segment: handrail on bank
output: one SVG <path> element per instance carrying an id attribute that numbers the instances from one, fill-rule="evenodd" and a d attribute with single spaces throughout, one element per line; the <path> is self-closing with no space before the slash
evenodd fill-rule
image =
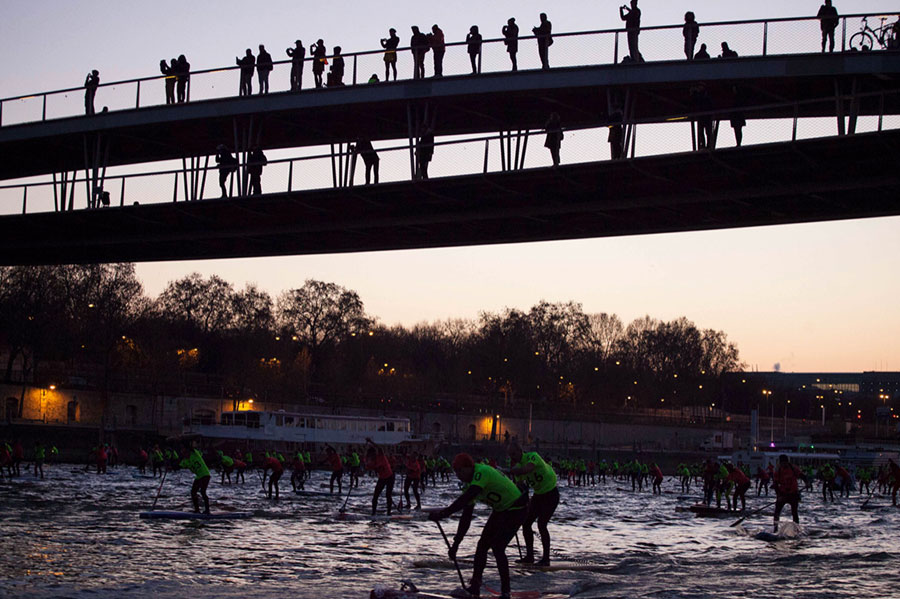
<path id="1" fill-rule="evenodd" d="M 769 24 L 819 22 L 816 16 L 803 17 L 787 17 L 733 21 L 722 21 L 699 23 L 704 34 L 711 28 L 732 27 L 742 25 L 763 25 L 761 52 L 757 54 L 744 54 L 744 56 L 764 56 L 768 54 L 769 40 Z M 3 105 L 38 98 L 42 98 L 41 119 L 19 121 L 15 124 L 50 120 L 47 116 L 47 101 L 49 97 L 84 91 L 84 86 L 80 86 L 15 96 L 0 99 L 0 126 L 3 126 Z M 136 85 L 134 109 L 151 106 L 162 106 L 161 102 L 147 102 L 141 103 L 141 85 L 148 82 L 162 82 L 172 75 L 154 75 L 99 84 L 98 89 L 109 89 L 119 86 Z M 626 30 L 622 28 L 554 33 L 553 39 L 581 38 L 592 36 L 614 36 L 613 63 L 619 63 L 620 34 L 625 34 Z M 861 13 L 841 16 L 841 51 L 847 50 L 848 41 L 847 21 L 872 17 L 889 19 L 900 18 L 900 13 Z M 190 71 L 187 82 L 187 101 L 190 101 L 191 81 L 198 77 L 225 72 L 239 71 L 242 67 L 234 65 Z M 345 60 L 352 59 L 353 67 L 351 85 L 356 85 L 359 58 L 385 54 L 383 49 L 341 53 Z M 641 32 L 668 31 L 682 31 L 683 24 L 641 27 Z M 504 38 L 483 39 L 482 46 L 497 46 L 505 42 Z M 468 46 L 464 40 L 445 44 L 448 49 Z M 283 65 L 292 65 L 292 60 L 273 61 L 273 68 Z M 519 36 L 519 42 L 537 40 L 536 35 Z M 212 96 L 203 99 L 233 97 L 233 94 Z M 411 47 L 401 47 L 398 52 L 411 53 Z M 312 63 L 316 58 L 306 57 L 303 63 Z M 477 67 L 480 73 L 482 52 L 480 52 Z M 599 62 L 588 62 L 583 64 L 602 64 Z M 679 44 L 673 44 L 673 48 L 677 48 Z"/>
<path id="2" fill-rule="evenodd" d="M 790 102 L 776 102 L 735 108 L 680 112 L 652 118 L 630 117 L 626 116 L 620 121 L 599 123 L 575 127 L 562 127 L 563 132 L 573 132 L 651 124 L 690 123 L 694 128 L 703 120 L 711 121 L 728 120 L 734 111 L 739 110 L 746 118 L 753 118 L 754 113 L 769 113 L 774 110 L 793 109 L 791 141 L 796 141 L 800 107 L 823 104 L 832 107 L 836 99 L 859 102 L 866 99 L 876 98 L 880 100 L 877 127 L 878 132 L 882 131 L 886 96 L 900 96 L 900 89 L 833 96 Z M 521 130 L 515 134 L 489 134 L 434 142 L 434 147 L 449 147 L 467 144 L 484 144 L 484 169 L 481 173 L 523 170 L 527 140 L 534 136 L 545 136 L 546 130 Z M 125 206 L 125 184 L 126 180 L 174 175 L 175 179 L 172 201 L 179 202 L 179 175 L 183 180 L 185 201 L 214 200 L 219 198 L 204 197 L 206 177 L 210 170 L 215 171 L 220 167 L 214 164 L 210 166 L 208 160 L 205 166 L 177 168 L 154 171 L 104 176 L 102 182 L 117 181 L 121 182 L 119 207 Z M 293 164 L 332 159 L 334 188 L 355 186 L 356 152 L 350 143 L 335 152 L 275 159 L 267 161 L 268 166 L 283 164 L 289 165 L 287 185 L 275 193 L 293 192 Z M 249 197 L 246 184 L 248 164 L 246 158 L 229 177 L 229 188 L 233 192 L 236 179 L 238 192 L 227 197 Z M 48 181 L 11 185 L 0 185 L 0 192 L 22 188 L 22 214 L 27 214 L 28 193 L 30 189 L 52 186 L 56 197 L 58 181 Z M 96 179 L 90 176 L 78 177 L 74 175 L 66 183 L 72 190 L 83 184 L 89 197 Z M 417 152 L 415 140 L 406 143 L 377 148 L 379 154 L 394 152 Z M 489 150 L 491 142 L 499 142 L 501 168 L 489 170 Z M 634 145 L 625 141 L 621 159 L 635 158 Z M 192 186 L 193 194 L 188 193 L 188 176 L 204 181 L 197 197 L 197 188 Z M 87 209 L 100 208 L 97 198 L 87 197 Z M 64 196 L 58 204 L 54 199 L 57 212 L 66 212 Z M 333 187 L 309 187 L 305 191 L 328 189 Z M 512 136 L 517 138 L 513 159 Z M 335 158 L 339 164 L 335 172 Z"/>

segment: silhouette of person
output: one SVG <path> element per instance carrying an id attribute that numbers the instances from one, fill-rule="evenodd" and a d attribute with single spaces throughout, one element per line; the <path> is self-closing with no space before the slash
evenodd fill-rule
<path id="1" fill-rule="evenodd" d="M 271 56 L 266 50 L 263 44 L 260 44 L 256 63 L 259 85 L 259 94 L 269 94 L 269 75 L 273 68 L 273 61 Z"/>
<path id="2" fill-rule="evenodd" d="M 329 74 L 328 87 L 339 86 L 343 86 L 344 84 L 342 80 L 344 75 L 345 67 L 345 62 L 343 57 L 341 54 L 342 49 L 339 45 L 334 48 L 334 54 L 332 58 Z"/>
<path id="3" fill-rule="evenodd" d="M 638 6 L 638 0 L 631 0 L 631 4 L 630 8 L 624 5 L 620 7 L 620 18 L 625 24 L 629 54 L 634 62 L 644 62 L 639 50 L 638 40 L 640 32 L 641 12 Z"/>
<path id="4" fill-rule="evenodd" d="M 255 64 L 255 58 L 250 48 L 248 48 L 243 58 L 236 58 L 236 63 L 240 68 L 240 87 L 239 96 L 250 96 L 252 93 L 252 80 Z"/>
<path id="5" fill-rule="evenodd" d="M 561 142 L 564 136 L 561 125 L 560 117 L 558 113 L 552 112 L 545 126 L 546 136 L 544 146 L 549 149 L 554 167 L 558 167 L 560 163 L 560 152 Z"/>
<path id="6" fill-rule="evenodd" d="M 612 123 L 609 128 L 608 142 L 610 146 L 611 160 L 617 160 L 623 158 L 624 152 L 624 129 L 621 123 L 622 119 L 622 114 L 617 112 L 610 117 Z"/>
<path id="7" fill-rule="evenodd" d="M 374 184 L 378 184 L 379 178 L 379 165 L 380 159 L 373 147 L 370 141 L 366 139 L 358 138 L 353 148 L 353 152 L 357 155 L 361 157 L 365 165 L 366 170 L 365 175 L 365 181 L 366 185 L 370 185 L 371 177 L 374 170 Z"/>
<path id="8" fill-rule="evenodd" d="M 719 57 L 724 59 L 733 58 L 738 58 L 738 53 L 730 48 L 726 42 L 722 42 L 721 46 L 722 52 Z"/>
<path id="9" fill-rule="evenodd" d="M 395 82 L 397 78 L 397 50 L 400 40 L 394 28 L 389 28 L 389 38 L 382 38 L 380 42 L 385 51 L 384 55 L 385 71 L 385 81 L 390 81 L 390 72 L 393 71 Z"/>
<path id="10" fill-rule="evenodd" d="M 182 53 L 178 58 L 175 64 L 175 73 L 177 80 L 177 100 L 180 104 L 186 102 L 187 96 L 187 88 L 190 77 L 190 64 Z"/>
<path id="11" fill-rule="evenodd" d="M 689 11 L 685 13 L 684 18 L 685 24 L 683 28 L 684 46 L 684 50 L 687 60 L 694 60 L 694 50 L 699 33 L 700 28 L 693 12 Z"/>
<path id="12" fill-rule="evenodd" d="M 327 50 L 323 40 L 320 39 L 310 47 L 310 53 L 313 58 L 312 70 L 316 88 L 321 88 L 323 85 L 322 77 L 327 61 Z"/>
<path id="13" fill-rule="evenodd" d="M 237 170 L 238 164 L 237 158 L 233 156 L 228 148 L 224 144 L 220 144 L 216 150 L 216 161 L 219 171 L 219 182 L 222 193 L 222 199 L 229 196 L 226 186 L 229 176 Z"/>
<path id="14" fill-rule="evenodd" d="M 416 143 L 416 161 L 418 168 L 419 177 L 423 179 L 428 179 L 428 167 L 433 157 L 435 139 L 433 130 L 430 126 Z"/>
<path id="15" fill-rule="evenodd" d="M 512 64 L 512 71 L 517 71 L 517 59 L 518 43 L 519 29 L 515 22 L 515 18 L 509 18 L 506 26 L 503 26 L 501 31 L 504 38 L 504 43 Z"/>
<path id="16" fill-rule="evenodd" d="M 94 102 L 95 96 L 100 83 L 99 71 L 95 69 L 90 72 L 86 77 L 84 84 L 85 90 L 85 109 L 86 115 L 95 115 Z"/>
<path id="17" fill-rule="evenodd" d="M 435 23 L 431 29 L 431 33 L 427 34 L 426 38 L 430 47 L 433 52 L 434 72 L 434 77 L 443 77 L 442 65 L 446 47 L 444 33 Z"/>
<path id="18" fill-rule="evenodd" d="M 742 139 L 743 135 L 742 131 L 744 126 L 746 126 L 746 119 L 742 110 L 740 109 L 742 104 L 742 94 L 736 86 L 732 88 L 733 98 L 733 106 L 734 108 L 730 116 L 730 124 L 734 132 L 736 146 L 740 147 L 742 144 Z"/>
<path id="19" fill-rule="evenodd" d="M 160 71 L 165 77 L 165 84 L 166 104 L 174 104 L 176 100 L 175 97 L 176 71 L 176 59 L 173 57 L 168 65 L 164 59 L 160 60 Z"/>
<path id="20" fill-rule="evenodd" d="M 263 167 L 267 165 L 267 159 L 259 146 L 254 146 L 248 157 L 247 164 L 247 170 L 249 177 L 249 195 L 262 195 L 261 182 L 261 178 Z"/>
<path id="21" fill-rule="evenodd" d="M 549 69 L 549 46 L 553 44 L 552 33 L 552 25 L 545 13 L 540 13 L 540 25 L 531 29 L 537 40 L 539 56 L 543 70 Z"/>
<path id="22" fill-rule="evenodd" d="M 710 60 L 711 58 L 707 50 L 707 44 L 703 43 L 698 51 L 694 55 L 693 60 Z"/>
<path id="23" fill-rule="evenodd" d="M 839 22 L 839 17 L 837 9 L 832 4 L 832 0 L 824 0 L 824 4 L 818 10 L 817 17 L 820 21 L 820 25 L 822 36 L 822 52 L 825 52 L 826 40 L 829 42 L 829 52 L 833 52 L 835 43 L 834 34 Z"/>
<path id="24" fill-rule="evenodd" d="M 712 103 L 704 84 L 699 84 L 690 88 L 691 105 L 694 112 L 705 113 L 697 117 L 697 146 L 699 150 L 707 147 L 711 147 L 712 141 L 712 114 L 711 116 Z"/>
<path id="25" fill-rule="evenodd" d="M 429 49 L 428 38 L 422 33 L 416 25 L 411 27 L 412 34 L 410 42 L 410 46 L 414 62 L 414 79 L 421 79 L 425 77 L 424 58 Z"/>
<path id="26" fill-rule="evenodd" d="M 303 66 L 306 50 L 301 40 L 295 40 L 295 48 L 286 48 L 286 54 L 291 58 L 292 62 L 290 77 L 291 91 L 300 91 L 302 87 L 302 80 Z"/>
<path id="27" fill-rule="evenodd" d="M 483 39 L 478 29 L 477 25 L 472 25 L 466 39 L 468 55 L 469 55 L 473 75 L 479 73 L 478 64 L 478 59 L 481 52 L 481 48 Z"/>

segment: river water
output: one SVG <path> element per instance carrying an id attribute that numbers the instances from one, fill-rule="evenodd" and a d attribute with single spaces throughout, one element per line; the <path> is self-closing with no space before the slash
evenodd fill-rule
<path id="1" fill-rule="evenodd" d="M 160 598 L 365 597 L 378 584 L 396 589 L 401 579 L 410 579 L 422 590 L 447 593 L 459 584 L 453 567 L 414 568 L 413 560 L 445 557 L 445 546 L 435 524 L 425 520 L 373 522 L 362 516 L 370 502 L 366 496 L 350 497 L 348 511 L 361 515 L 358 520 L 340 521 L 335 518 L 342 499 L 303 497 L 291 494 L 289 481 L 282 481 L 282 501 L 270 501 L 262 494 L 257 473 L 248 473 L 246 485 L 220 485 L 214 475 L 209 491 L 213 511 L 246 510 L 254 512 L 253 519 L 213 522 L 140 520 L 137 514 L 150 508 L 160 480 L 139 477 L 134 468 L 122 467 L 99 476 L 66 464 L 48 466 L 43 482 L 29 475 L 0 483 L 0 597 L 155 597 Z M 735 518 L 707 519 L 674 509 L 693 502 L 679 497 L 674 480 L 666 479 L 664 496 L 618 491 L 614 482 L 587 488 L 561 488 L 561 502 L 551 526 L 554 557 L 596 566 L 592 571 L 537 572 L 513 569 L 513 590 L 557 591 L 579 597 L 728 598 L 895 598 L 900 588 L 900 512 L 885 498 L 874 496 L 864 511 L 858 496 L 825 506 L 817 495 L 807 494 L 801 504 L 801 537 L 772 543 L 755 539 L 752 534 L 771 527 L 771 516 L 755 516 L 739 527 L 729 527 Z M 156 509 L 189 510 L 190 473 L 169 473 Z M 423 506 L 447 505 L 459 492 L 455 483 L 441 483 L 424 494 Z M 486 512 L 482 507 L 459 554 L 471 557 Z M 489 558 L 485 586 L 499 588 L 498 577 Z M 318 489 L 326 475 L 316 472 L 306 488 Z M 763 507 L 765 498 L 752 498 L 747 507 Z M 360 483 L 365 492 L 374 486 L 368 477 Z M 455 520 L 443 524 L 450 536 L 455 529 Z M 518 553 L 513 542 L 507 555 Z"/>

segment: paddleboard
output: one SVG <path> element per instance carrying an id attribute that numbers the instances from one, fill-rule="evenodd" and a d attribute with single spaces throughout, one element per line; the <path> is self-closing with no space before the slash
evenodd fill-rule
<path id="1" fill-rule="evenodd" d="M 415 514 L 405 513 L 395 513 L 390 515 L 384 514 L 376 514 L 376 515 L 345 512 L 339 512 L 334 516 L 336 520 L 347 521 L 411 521 L 417 519 Z M 424 518 L 417 518 L 420 520 L 426 519 Z"/>
<path id="2" fill-rule="evenodd" d="M 695 513 L 697 517 L 739 517 L 743 515 L 743 512 L 739 511 L 734 511 L 723 508 L 695 504 L 687 508 L 687 511 Z M 677 507 L 676 510 L 681 511 Z"/>
<path id="3" fill-rule="evenodd" d="M 396 590 L 376 588 L 370 592 L 370 599 L 453 599 L 453 594 L 441 594 L 421 591 L 401 590 Z M 511 591 L 511 599 L 538 599 L 563 598 L 567 595 L 543 593 L 540 591 Z M 482 597 L 488 597 L 500 595 L 496 592 L 492 592 L 488 589 L 483 589 L 487 593 L 482 593 Z"/>
<path id="4" fill-rule="evenodd" d="M 570 571 L 598 572 L 605 571 L 605 567 L 601 565 L 584 562 L 570 561 L 553 561 L 547 566 L 532 564 L 515 563 L 511 561 L 509 565 L 512 568 L 545 572 Z M 453 562 L 446 559 L 425 559 L 413 561 L 413 566 L 417 568 L 450 569 L 454 569 L 455 567 Z M 458 560 L 459 566 L 472 567 L 473 565 L 472 560 Z"/>
<path id="5" fill-rule="evenodd" d="M 140 518 L 145 519 L 162 519 L 185 520 L 225 520 L 249 518 L 253 516 L 252 512 L 219 512 L 207 514 L 191 512 L 173 511 L 149 511 L 139 513 Z"/>
<path id="6" fill-rule="evenodd" d="M 331 493 L 326 491 L 306 490 L 295 490 L 294 493 L 299 496 L 319 497 L 346 498 L 348 493 L 339 494 L 337 492 Z M 356 491 L 350 493 L 350 497 L 357 497 L 367 495 Z"/>

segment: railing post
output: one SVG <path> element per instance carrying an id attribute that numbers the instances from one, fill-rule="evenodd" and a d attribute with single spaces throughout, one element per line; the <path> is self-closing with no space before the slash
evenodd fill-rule
<path id="1" fill-rule="evenodd" d="M 47 98 L 46 92 L 42 97 L 43 99 L 42 117 L 42 121 L 46 120 Z"/>
<path id="2" fill-rule="evenodd" d="M 767 43 L 768 25 L 768 21 L 764 22 L 764 29 L 763 44 L 762 55 L 765 56 L 767 55 Z"/>
<path id="3" fill-rule="evenodd" d="M 27 185 L 23 187 L 23 212 L 22 210 L 23 215 L 27 213 L 27 193 L 28 187 Z"/>
<path id="4" fill-rule="evenodd" d="M 357 61 L 358 57 L 355 53 L 353 59 L 353 85 L 357 85 Z"/>
<path id="5" fill-rule="evenodd" d="M 485 138 L 484 164 L 483 169 L 483 173 L 487 173 L 488 167 L 489 144 L 489 140 Z"/>
<path id="6" fill-rule="evenodd" d="M 847 33 L 847 18 L 845 17 L 841 20 L 843 21 L 842 32 L 842 52 L 846 51 Z"/>
<path id="7" fill-rule="evenodd" d="M 616 31 L 614 37 L 614 57 L 613 64 L 618 64 L 619 39 L 619 33 L 620 32 Z"/>
<path id="8" fill-rule="evenodd" d="M 293 159 L 289 161 L 289 166 L 288 181 L 287 190 L 289 193 L 292 191 L 293 169 L 294 160 Z"/>
<path id="9" fill-rule="evenodd" d="M 0 101 L 0 126 L 2 126 L 2 105 L 3 105 L 2 101 Z"/>
<path id="10" fill-rule="evenodd" d="M 121 184 L 120 203 L 120 207 L 124 207 L 124 199 L 126 182 L 126 178 L 123 176 L 121 179 Z"/>
<path id="11" fill-rule="evenodd" d="M 139 80 L 137 81 L 136 100 L 136 109 L 141 107 L 140 106 L 140 99 L 141 81 Z"/>

